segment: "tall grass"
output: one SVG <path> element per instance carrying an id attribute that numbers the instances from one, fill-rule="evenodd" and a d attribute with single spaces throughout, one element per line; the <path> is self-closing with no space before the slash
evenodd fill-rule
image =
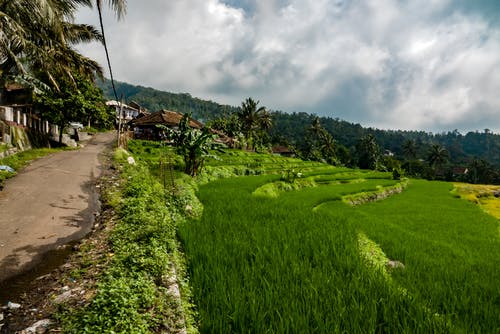
<path id="1" fill-rule="evenodd" d="M 470 333 L 492 333 L 500 331 L 500 237 L 498 233 L 499 221 L 484 213 L 473 204 L 449 195 L 452 184 L 414 180 L 408 190 L 402 194 L 381 202 L 373 203 L 357 208 L 350 217 L 350 224 L 366 232 L 368 236 L 377 242 L 389 257 L 403 262 L 407 268 L 403 271 L 399 271 L 394 274 L 396 282 L 407 289 L 414 298 L 437 314 L 445 315 L 460 331 Z M 333 217 L 336 216 L 335 211 L 338 207 L 321 207 Z"/>
<path id="2" fill-rule="evenodd" d="M 398 186 L 389 174 L 335 167 L 266 155 L 229 151 L 207 162 L 203 183 L 221 177 L 227 178 L 200 186 L 198 195 L 204 207 L 202 219 L 182 222 L 178 232 L 188 260 L 190 280 L 198 313 L 199 330 L 203 333 L 439 333 L 500 333 L 500 240 L 498 220 L 487 215 L 475 205 L 450 194 L 452 184 L 412 180 L 403 193 L 381 201 L 352 207 L 342 202 L 343 197 L 362 193 L 379 191 L 381 187 Z M 283 187 L 291 191 L 279 191 L 272 197 L 256 196 L 256 189 L 263 189 L 280 180 L 279 173 L 291 169 L 301 172 L 315 187 Z M 370 262 L 377 261 L 379 268 L 386 257 L 404 263 L 404 269 L 378 269 Z M 247 174 L 263 174 L 259 176 L 232 178 L 227 177 Z M 373 261 L 369 260 L 370 250 L 376 250 Z M 360 249 L 360 236 L 367 247 Z"/>
<path id="3" fill-rule="evenodd" d="M 345 210 L 334 216 L 324 212 L 312 212 L 312 207 L 320 201 L 364 188 L 359 184 L 350 184 L 346 186 L 309 188 L 284 194 L 277 199 L 264 200 L 251 195 L 254 189 L 274 179 L 273 175 L 216 181 L 200 188 L 199 197 L 206 207 L 202 219 L 181 225 L 179 233 L 182 239 L 189 263 L 191 282 L 198 307 L 200 331 L 206 333 L 284 333 L 313 332 L 322 333 L 345 332 L 355 333 L 419 331 L 423 332 L 446 331 L 448 324 L 443 319 L 432 314 L 424 305 L 414 302 L 412 297 L 401 293 L 398 287 L 387 281 L 381 273 L 368 269 L 358 252 L 356 228 L 348 222 L 352 209 L 345 205 Z"/>

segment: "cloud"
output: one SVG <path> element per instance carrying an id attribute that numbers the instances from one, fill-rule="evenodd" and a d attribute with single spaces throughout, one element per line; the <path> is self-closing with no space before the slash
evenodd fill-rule
<path id="1" fill-rule="evenodd" d="M 386 128 L 419 129 L 437 131 L 452 129 L 467 130 L 492 127 L 492 120 L 499 124 L 500 97 L 496 91 L 500 84 L 500 28 L 479 5 L 473 10 L 468 2 L 454 2 L 447 0 L 417 1 L 375 0 L 266 0 L 254 1 L 244 0 L 175 0 L 171 1 L 151 0 L 146 3 L 130 0 L 127 16 L 118 23 L 109 12 L 106 18 L 107 35 L 116 79 L 176 92 L 188 92 L 195 96 L 237 105 L 246 97 L 251 96 L 270 108 L 286 111 L 303 111 L 336 117 L 365 125 Z M 80 46 L 82 51 L 104 64 L 104 54 L 100 45 Z M 77 19 L 82 22 L 96 23 L 96 12 L 82 11 Z"/>

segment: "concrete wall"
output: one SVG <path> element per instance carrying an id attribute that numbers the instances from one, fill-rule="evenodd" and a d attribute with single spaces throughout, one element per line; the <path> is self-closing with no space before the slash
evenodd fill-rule
<path id="1" fill-rule="evenodd" d="M 4 120 L 9 122 L 13 122 L 14 120 L 14 112 L 12 107 L 10 107 L 0 106 L 0 120 Z"/>

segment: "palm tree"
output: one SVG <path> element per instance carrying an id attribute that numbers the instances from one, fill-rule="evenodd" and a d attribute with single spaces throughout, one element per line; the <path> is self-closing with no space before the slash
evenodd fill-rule
<path id="1" fill-rule="evenodd" d="M 411 169 L 412 165 L 412 161 L 416 159 L 417 152 L 417 148 L 415 140 L 411 139 L 407 139 L 403 144 L 402 147 L 403 153 L 407 159 L 408 161 L 408 172 L 411 176 L 412 172 Z"/>
<path id="2" fill-rule="evenodd" d="M 377 165 L 379 157 L 379 147 L 374 136 L 370 134 L 359 139 L 356 145 L 356 150 L 358 157 L 358 167 L 366 169 L 375 169 Z"/>
<path id="3" fill-rule="evenodd" d="M 81 55 L 72 48 L 73 44 L 101 39 L 100 33 L 91 26 L 72 23 L 73 15 L 79 4 L 89 5 L 88 0 L 68 0 L 64 1 L 42 0 L 35 1 L 29 0 L 0 1 L 0 60 L 1 82 L 14 78 L 32 86 L 40 86 L 39 78 L 57 89 L 59 79 L 72 78 L 72 73 L 76 71 L 89 77 L 96 72 L 101 74 L 101 68 L 96 62 Z"/>
<path id="4" fill-rule="evenodd" d="M 264 108 L 264 110 L 262 110 L 259 116 L 258 123 L 261 129 L 265 131 L 267 131 L 271 128 L 273 124 L 271 115 L 268 110 Z"/>
<path id="5" fill-rule="evenodd" d="M 447 150 L 442 146 L 438 144 L 432 144 L 429 150 L 428 155 L 428 160 L 429 164 L 435 171 L 436 167 L 438 167 L 444 164 L 447 160 L 449 155 Z"/>
<path id="6" fill-rule="evenodd" d="M 247 142 L 251 142 L 254 138 L 259 125 L 259 120 L 261 119 L 261 115 L 265 112 L 266 108 L 264 107 L 258 107 L 259 101 L 256 101 L 249 97 L 242 103 L 241 107 L 237 113 L 238 119 L 240 120 L 243 133 Z"/>
<path id="7" fill-rule="evenodd" d="M 338 161 L 337 162 L 336 151 L 336 144 L 334 139 L 330 133 L 325 130 L 322 134 L 321 137 L 320 147 L 322 155 L 327 162 L 333 165 L 336 165 Z"/>
<path id="8" fill-rule="evenodd" d="M 76 11 L 79 6 L 93 6 L 93 0 L 10 0 L 0 2 L 0 84 L 9 79 L 15 78 L 31 86 L 42 85 L 36 80 L 41 76 L 45 82 L 57 89 L 59 79 L 71 78 L 74 71 L 89 77 L 95 73 L 102 73 L 101 67 L 94 61 L 81 55 L 72 48 L 73 44 L 97 40 L 103 41 L 102 35 L 91 26 L 72 23 Z M 125 0 L 108 0 L 109 5 L 116 11 L 119 18 L 125 11 Z M 96 5 L 100 8 L 102 0 L 96 0 Z"/>
<path id="9" fill-rule="evenodd" d="M 321 134 L 324 130 L 320 122 L 320 120 L 318 116 L 316 116 L 313 120 L 311 124 L 307 130 L 312 135 L 317 138 L 319 138 Z"/>

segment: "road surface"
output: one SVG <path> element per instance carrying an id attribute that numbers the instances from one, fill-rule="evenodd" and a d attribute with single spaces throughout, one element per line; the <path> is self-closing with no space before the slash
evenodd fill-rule
<path id="1" fill-rule="evenodd" d="M 0 192 L 0 282 L 34 267 L 42 261 L 45 253 L 56 248 L 61 245 L 80 238 L 89 232 L 92 226 L 95 215 L 99 208 L 95 182 L 101 173 L 101 166 L 99 154 L 113 143 L 114 135 L 110 132 L 95 135 L 82 149 L 55 153 L 37 160 L 24 169 L 15 177 L 6 181 L 4 190 Z"/>

